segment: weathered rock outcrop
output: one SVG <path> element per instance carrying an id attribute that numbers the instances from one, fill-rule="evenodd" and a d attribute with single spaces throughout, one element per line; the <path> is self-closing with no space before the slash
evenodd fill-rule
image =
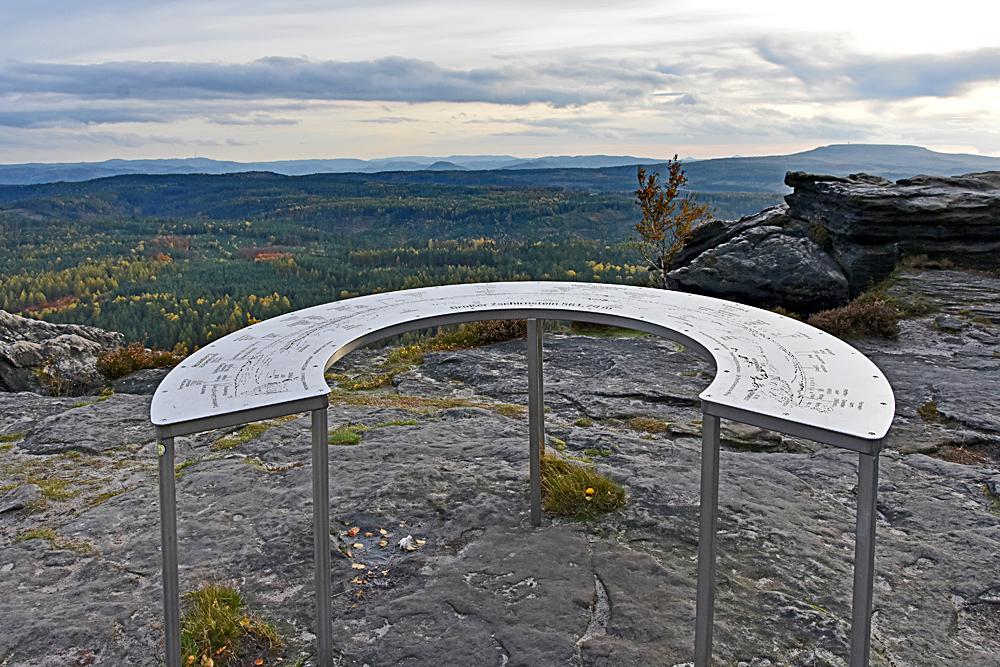
<path id="1" fill-rule="evenodd" d="M 549 449 L 588 458 L 628 489 L 627 507 L 590 524 L 547 517 L 540 529 L 529 526 L 527 419 L 499 406 L 527 401 L 523 340 L 472 350 L 434 353 L 389 389 L 335 396 L 329 411 L 331 429 L 348 424 L 366 426 L 358 445 L 331 446 L 331 513 L 340 534 L 349 527 L 427 540 L 415 553 L 380 546 L 360 532 L 354 561 L 366 565 L 365 576 L 334 552 L 334 641 L 339 665 L 682 665 L 692 658 L 700 453 L 699 394 L 711 366 L 670 342 L 648 338 L 611 339 L 549 334 L 544 352 Z M 1000 280 L 963 272 L 905 272 L 891 289 L 937 305 L 940 312 L 904 323 L 900 340 L 857 343 L 882 367 L 897 393 L 897 418 L 881 463 L 872 666 L 997 665 L 1000 652 L 1000 469 L 1000 359 L 993 354 L 998 342 Z M 138 427 L 149 398 L 123 395 L 82 407 L 62 398 L 0 393 L 0 484 L 13 490 L 3 503 L 23 506 L 0 513 L 0 653 L 6 667 L 159 665 L 162 639 L 156 451 L 151 432 Z M 725 665 L 845 666 L 850 606 L 857 455 L 726 422 L 721 460 L 716 660 Z M 309 418 L 280 422 L 229 449 L 212 448 L 229 430 L 176 439 L 180 583 L 185 592 L 210 581 L 235 581 L 253 609 L 274 622 L 287 641 L 284 665 L 312 654 L 312 556 Z M 373 353 L 361 349 L 338 363 L 366 367 Z M 662 427 L 644 431 L 634 417 L 656 418 Z M 86 449 L 78 447 L 83 432 L 93 434 Z"/>
<path id="2" fill-rule="evenodd" d="M 75 395 L 85 393 L 103 385 L 105 381 L 96 368 L 96 361 L 101 354 L 120 348 L 125 343 L 122 334 L 88 326 L 67 324 L 55 324 L 23 317 L 0 310 L 0 392 L 30 391 L 44 394 L 57 393 L 65 395 Z"/>
<path id="3" fill-rule="evenodd" d="M 831 254 L 843 269 L 854 291 L 858 291 L 874 280 L 882 279 L 892 271 L 897 260 L 904 255 L 927 255 L 930 259 L 943 258 L 967 266 L 996 267 L 1000 250 L 1000 171 L 945 178 L 922 176 L 891 182 L 879 177 L 859 174 L 844 178 L 789 172 L 784 181 L 795 191 L 786 197 L 790 216 L 824 228 L 829 234 Z"/>
<path id="4" fill-rule="evenodd" d="M 924 255 L 931 259 L 944 259 L 967 267 L 994 268 L 1000 264 L 1000 171 L 948 178 L 922 176 L 893 182 L 859 173 L 845 178 L 788 172 L 785 183 L 794 188 L 784 204 L 736 221 L 715 221 L 699 229 L 683 251 L 675 259 L 669 276 L 681 289 L 766 306 L 781 306 L 797 312 L 810 312 L 839 305 L 890 274 L 902 257 Z"/>

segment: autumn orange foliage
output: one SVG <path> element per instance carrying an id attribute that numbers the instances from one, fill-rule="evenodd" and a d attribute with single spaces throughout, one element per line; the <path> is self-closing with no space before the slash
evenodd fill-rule
<path id="1" fill-rule="evenodd" d="M 688 181 L 676 154 L 668 163 L 667 181 L 661 185 L 659 181 L 660 173 L 648 174 L 642 166 L 638 167 L 637 175 L 639 186 L 633 193 L 642 212 L 642 220 L 635 225 L 639 236 L 637 245 L 650 270 L 659 273 L 660 288 L 670 288 L 670 281 L 667 275 L 674 257 L 684 246 L 697 228 L 712 218 L 707 205 L 696 203 L 688 197 L 681 197 L 680 189 Z"/>

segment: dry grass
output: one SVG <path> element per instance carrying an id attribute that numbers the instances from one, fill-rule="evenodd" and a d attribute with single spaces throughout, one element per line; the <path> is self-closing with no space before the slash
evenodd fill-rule
<path id="1" fill-rule="evenodd" d="M 109 380 L 114 380 L 128 375 L 142 369 L 173 367 L 183 359 L 182 355 L 167 351 L 147 349 L 140 343 L 133 343 L 119 349 L 105 354 L 98 358 L 96 365 L 97 370 Z"/>
<path id="2" fill-rule="evenodd" d="M 890 295 L 888 291 L 892 284 L 892 277 L 873 286 L 842 307 L 815 313 L 807 321 L 807 323 L 843 339 L 869 337 L 895 339 L 899 332 L 898 322 L 902 319 L 922 316 L 933 312 L 934 308 L 929 304 L 918 299 L 906 300 Z"/>
<path id="3" fill-rule="evenodd" d="M 983 453 L 960 446 L 941 446 L 934 453 L 935 457 L 949 462 L 964 465 L 987 465 L 990 461 L 988 457 Z"/>
<path id="4" fill-rule="evenodd" d="M 669 431 L 670 423 L 656 418 L 645 416 L 636 416 L 628 419 L 625 423 L 628 427 L 634 430 L 652 434 L 664 433 Z"/>
<path id="5" fill-rule="evenodd" d="M 818 312 L 808 319 L 807 323 L 842 339 L 869 337 L 895 339 L 899 332 L 898 323 L 900 316 L 896 308 L 883 300 L 861 301 L 859 298 L 839 308 Z"/>

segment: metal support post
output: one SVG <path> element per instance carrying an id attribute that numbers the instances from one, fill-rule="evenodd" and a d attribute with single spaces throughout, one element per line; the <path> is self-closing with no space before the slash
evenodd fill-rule
<path id="1" fill-rule="evenodd" d="M 312 410 L 312 455 L 313 517 L 316 609 L 317 667 L 330 667 L 332 663 L 331 561 L 329 495 L 329 453 L 327 408 Z"/>
<path id="2" fill-rule="evenodd" d="M 529 465 L 530 487 L 530 524 L 537 527 L 541 525 L 541 457 L 544 450 L 544 409 L 543 386 L 543 320 L 527 319 L 528 404 L 529 412 Z"/>
<path id="3" fill-rule="evenodd" d="M 720 433 L 720 417 L 703 413 L 703 436 L 701 460 L 700 527 L 698 546 L 698 572 L 695 640 L 695 667 L 707 667 L 711 664 L 714 611 L 716 553 L 716 538 L 718 503 Z"/>
<path id="4" fill-rule="evenodd" d="M 167 667 L 181 667 L 180 601 L 179 596 L 176 509 L 174 437 L 158 438 L 158 464 L 163 598 L 166 663 Z"/>
<path id="5" fill-rule="evenodd" d="M 871 638 L 871 621 L 873 605 L 873 591 L 877 492 L 878 480 L 878 454 L 859 454 L 856 532 L 852 612 L 850 667 L 868 667 L 870 658 Z"/>

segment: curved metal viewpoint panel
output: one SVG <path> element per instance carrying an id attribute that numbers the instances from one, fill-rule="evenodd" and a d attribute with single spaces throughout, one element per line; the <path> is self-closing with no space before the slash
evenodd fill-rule
<path id="1" fill-rule="evenodd" d="M 719 418 L 727 418 L 859 452 L 859 484 L 850 665 L 857 667 L 869 664 L 874 546 L 874 517 L 879 452 L 894 415 L 893 391 L 880 370 L 857 350 L 827 333 L 775 313 L 709 297 L 631 286 L 560 282 L 504 282 L 431 287 L 359 297 L 303 309 L 253 325 L 214 342 L 186 358 L 161 382 L 152 400 L 151 417 L 160 441 L 160 486 L 167 665 L 180 664 L 173 439 L 178 436 L 301 412 L 312 411 L 318 665 L 328 665 L 331 658 L 330 560 L 326 407 L 329 390 L 323 371 L 350 351 L 380 339 L 429 326 L 490 319 L 528 319 L 529 440 L 532 525 L 541 524 L 539 457 L 544 433 L 542 391 L 542 320 L 572 320 L 624 326 L 678 341 L 715 364 L 715 378 L 700 396 L 704 412 L 695 661 L 698 667 L 710 664 L 714 589 L 715 538 L 718 495 Z"/>

